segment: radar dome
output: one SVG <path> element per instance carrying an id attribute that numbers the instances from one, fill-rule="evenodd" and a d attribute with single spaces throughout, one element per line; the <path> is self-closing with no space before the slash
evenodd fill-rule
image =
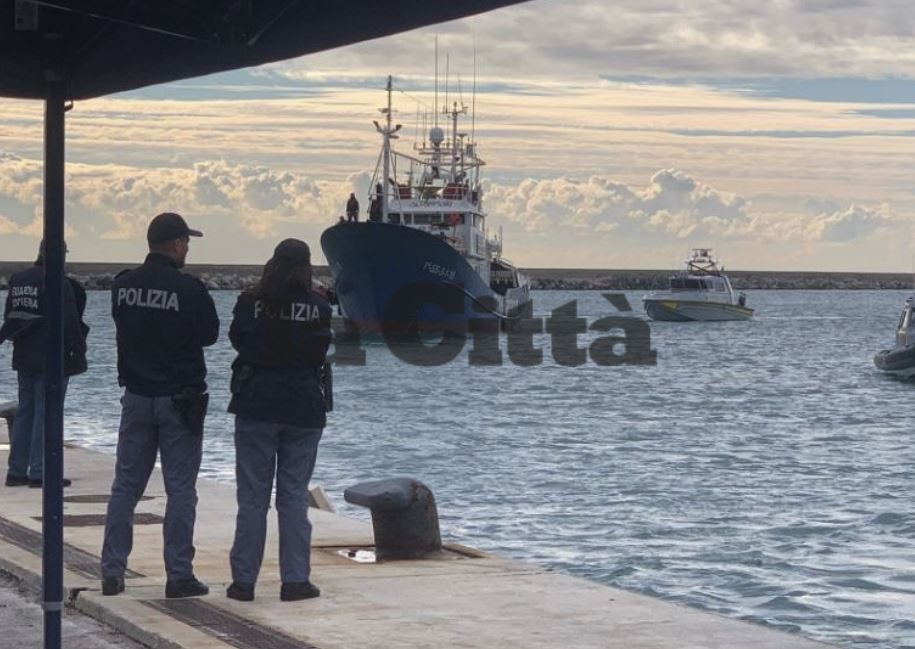
<path id="1" fill-rule="evenodd" d="M 429 137 L 431 142 L 434 146 L 439 146 L 444 140 L 444 132 L 442 128 L 438 127 L 434 127 L 430 129 Z"/>

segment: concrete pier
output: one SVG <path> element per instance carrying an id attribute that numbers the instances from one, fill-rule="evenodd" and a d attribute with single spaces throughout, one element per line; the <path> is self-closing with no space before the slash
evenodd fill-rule
<path id="1" fill-rule="evenodd" d="M 378 563 L 360 562 L 373 543 L 371 524 L 315 509 L 310 512 L 314 525 L 312 580 L 323 590 L 321 598 L 287 604 L 280 601 L 275 517 L 271 509 L 266 556 L 254 603 L 241 603 L 224 597 L 230 577 L 228 557 L 234 531 L 235 503 L 233 486 L 199 480 L 195 573 L 212 587 L 208 597 L 186 600 L 165 600 L 161 520 L 166 505 L 160 472 L 154 472 L 145 500 L 139 504 L 125 594 L 104 598 L 100 592 L 98 557 L 101 547 L 105 510 L 114 468 L 114 457 L 69 446 L 65 453 L 65 473 L 74 483 L 65 492 L 65 581 L 71 605 L 149 647 L 165 649 L 414 649 L 418 648 L 541 649 L 572 648 L 637 649 L 817 649 L 827 645 L 777 631 L 555 573 L 541 567 L 503 559 L 447 543 L 445 552 L 432 559 Z M 0 568 L 28 582 L 41 581 L 41 491 L 36 489 L 0 487 Z M 0 421 L 0 461 L 5 472 L 8 447 Z M 41 646 L 39 635 L 32 646 Z"/>

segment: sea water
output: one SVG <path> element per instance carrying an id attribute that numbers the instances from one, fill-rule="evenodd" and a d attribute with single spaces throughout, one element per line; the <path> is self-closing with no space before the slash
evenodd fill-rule
<path id="1" fill-rule="evenodd" d="M 502 366 L 478 366 L 468 362 L 469 343 L 451 363 L 426 368 L 401 361 L 384 345 L 365 345 L 365 366 L 339 365 L 335 368 L 335 409 L 323 436 L 315 476 L 343 515 L 366 518 L 368 513 L 343 502 L 342 489 L 362 481 L 405 475 L 425 482 L 436 495 L 444 538 L 498 554 L 534 562 L 589 579 L 849 647 L 915 648 L 915 384 L 884 377 L 873 367 L 872 354 L 891 345 L 905 291 L 749 291 L 749 305 L 758 311 L 752 321 L 721 323 L 650 323 L 651 346 L 657 353 L 657 365 L 565 367 L 553 361 L 548 336 L 534 336 L 534 344 L 545 349 L 543 363 L 522 368 L 503 355 Z M 115 348 L 108 293 L 89 292 L 89 372 L 72 380 L 66 404 L 66 438 L 82 445 L 114 454 L 119 412 Z M 213 292 L 223 325 L 219 342 L 207 351 L 211 397 L 202 475 L 231 484 L 233 480 L 232 418 L 225 413 L 232 353 L 226 334 L 236 293 Z M 534 291 L 534 313 L 542 315 L 573 300 L 588 322 L 607 316 L 643 317 L 639 293 L 627 293 L 633 312 L 621 312 L 597 292 Z M 15 397 L 15 377 L 9 369 L 10 346 L 0 346 L 0 401 Z M 609 333 L 592 332 L 578 337 L 579 348 Z"/>

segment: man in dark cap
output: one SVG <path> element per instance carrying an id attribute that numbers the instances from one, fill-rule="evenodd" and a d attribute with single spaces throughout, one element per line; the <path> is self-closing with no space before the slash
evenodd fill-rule
<path id="1" fill-rule="evenodd" d="M 193 536 L 197 502 L 196 481 L 201 459 L 203 425 L 208 399 L 203 348 L 216 342 L 220 326 L 212 298 L 200 280 L 181 272 L 188 252 L 190 237 L 200 237 L 203 233 L 189 228 L 183 217 L 174 213 L 161 213 L 150 222 L 147 234 L 149 252 L 142 266 L 119 274 L 112 285 L 112 313 L 117 329 L 118 369 L 119 384 L 124 387 L 115 474 L 107 514 L 101 564 L 103 595 L 115 595 L 123 591 L 125 570 L 132 545 L 133 512 L 147 484 L 159 453 L 167 497 L 164 527 L 164 555 L 167 577 L 166 598 L 206 595 L 208 588 L 194 576 L 192 563 L 194 555 Z"/>
<path id="2" fill-rule="evenodd" d="M 238 296 L 228 337 L 238 354 L 233 366 L 229 411 L 235 414 L 236 477 L 238 510 L 235 538 L 230 557 L 233 581 L 227 590 L 227 597 L 242 601 L 253 601 L 266 541 L 267 519 L 274 479 L 276 483 L 276 504 L 279 526 L 281 601 L 293 601 L 317 597 L 321 592 L 310 580 L 311 525 L 308 520 L 308 488 L 329 406 L 328 392 L 322 369 L 331 337 L 329 304 L 313 292 L 309 246 L 299 239 L 282 240 L 265 266 L 258 286 Z"/>
<path id="3" fill-rule="evenodd" d="M 9 487 L 24 486 L 39 488 L 43 486 L 43 464 L 45 372 L 47 329 L 45 318 L 46 298 L 45 292 L 44 245 L 43 241 L 33 267 L 11 276 L 4 312 L 4 322 L 0 330 L 0 343 L 8 339 L 13 343 L 12 366 L 18 378 L 18 407 L 10 435 L 10 450 L 5 485 Z M 77 281 L 67 276 L 64 285 L 64 393 L 70 376 L 85 372 L 87 368 L 86 339 L 89 328 L 82 320 L 87 294 Z M 65 478 L 62 483 L 66 487 L 72 483 Z"/>

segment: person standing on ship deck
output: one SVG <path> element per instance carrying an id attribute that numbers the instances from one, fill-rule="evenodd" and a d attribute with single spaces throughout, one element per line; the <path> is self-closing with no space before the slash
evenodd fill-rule
<path id="1" fill-rule="evenodd" d="M 358 216 L 360 205 L 353 192 L 351 193 L 346 204 L 346 213 L 348 222 L 358 222 Z"/>

